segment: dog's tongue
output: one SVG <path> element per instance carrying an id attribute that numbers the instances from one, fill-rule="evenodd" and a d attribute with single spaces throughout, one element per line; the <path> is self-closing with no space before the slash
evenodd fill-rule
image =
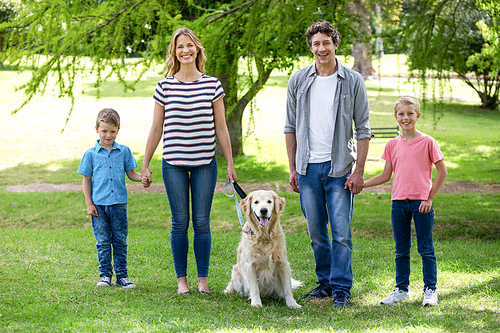
<path id="1" fill-rule="evenodd" d="M 268 227 L 267 226 L 269 223 L 269 219 L 264 217 L 261 217 L 260 220 L 260 225 L 264 227 Z"/>

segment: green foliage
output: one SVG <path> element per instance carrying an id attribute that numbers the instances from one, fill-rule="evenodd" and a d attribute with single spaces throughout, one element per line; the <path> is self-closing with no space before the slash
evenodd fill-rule
<path id="1" fill-rule="evenodd" d="M 351 15 L 346 1 L 302 0 L 289 1 L 279 0 L 192 1 L 182 2 L 159 0 L 104 1 L 31 0 L 23 2 L 19 14 L 13 19 L 0 25 L 0 32 L 5 33 L 5 53 L 0 53 L 0 61 L 4 61 L 21 70 L 28 68 L 33 70 L 31 79 L 17 88 L 25 92 L 27 98 L 14 112 L 20 109 L 37 94 L 44 93 L 51 73 L 56 78 L 59 97 L 69 96 L 74 104 L 74 83 L 77 73 L 96 74 L 95 87 L 99 88 L 103 81 L 115 75 L 125 90 L 133 90 L 146 71 L 164 61 L 168 44 L 173 31 L 182 25 L 191 28 L 201 37 L 208 54 L 207 71 L 221 80 L 227 95 L 225 101 L 228 114 L 228 125 L 235 155 L 241 151 L 241 122 L 244 109 L 262 88 L 274 69 L 291 70 L 296 56 L 309 52 L 303 36 L 307 26 L 318 20 L 330 20 L 337 25 L 346 46 L 359 34 L 355 28 L 356 16 Z M 131 82 L 125 80 L 125 75 L 130 72 L 135 73 L 135 80 Z M 247 58 L 247 68 L 239 68 L 239 62 L 242 57 Z M 91 65 L 90 71 L 86 71 L 87 62 Z"/>
<path id="2" fill-rule="evenodd" d="M 67 95 L 74 102 L 74 81 L 78 72 L 85 73 L 86 62 L 93 64 L 89 72 L 97 75 L 95 86 L 98 87 L 108 76 L 115 75 L 125 89 L 133 89 L 134 85 L 154 62 L 165 58 L 166 41 L 164 32 L 171 29 L 178 22 L 170 13 L 176 9 L 169 2 L 165 4 L 160 1 L 81 1 L 49 0 L 51 1 L 25 1 L 14 19 L 0 25 L 0 31 L 5 33 L 5 53 L 0 54 L 0 59 L 21 70 L 28 68 L 33 70 L 31 79 L 19 87 L 27 96 L 23 104 L 15 112 L 24 106 L 33 96 L 44 92 L 48 82 L 48 77 L 51 73 L 55 76 L 60 98 Z M 133 70 L 137 71 L 137 80 L 129 84 L 123 79 L 126 73 Z M 124 61 L 132 52 L 145 56 L 132 62 Z"/>
<path id="3" fill-rule="evenodd" d="M 407 2 L 407 7 L 403 14 L 403 24 L 401 31 L 403 45 L 408 51 L 408 58 L 409 68 L 425 87 L 425 79 L 430 75 L 442 80 L 448 80 L 451 72 L 457 73 L 460 78 L 476 91 L 481 99 L 483 108 L 495 109 L 498 104 L 498 91 L 500 83 L 496 74 L 500 68 L 498 49 L 488 47 L 484 40 L 492 39 L 488 35 L 488 31 L 495 26 L 497 21 L 488 10 L 480 7 L 476 4 L 476 0 L 438 0 L 426 1 L 416 0 Z M 490 6 L 499 6 L 492 2 Z"/>

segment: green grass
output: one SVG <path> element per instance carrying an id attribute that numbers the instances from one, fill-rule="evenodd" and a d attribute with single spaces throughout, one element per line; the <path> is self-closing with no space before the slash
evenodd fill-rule
<path id="1" fill-rule="evenodd" d="M 412 301 L 389 307 L 379 305 L 379 300 L 391 290 L 393 281 L 393 245 L 390 239 L 355 237 L 353 263 L 355 279 L 350 310 L 332 310 L 330 300 L 318 301 L 301 301 L 303 308 L 299 310 L 288 309 L 282 299 L 263 299 L 263 308 L 252 308 L 246 298 L 236 295 L 225 296 L 222 292 L 230 278 L 230 268 L 236 261 L 236 248 L 239 238 L 237 233 L 216 233 L 213 237 L 210 286 L 214 295 L 207 298 L 196 294 L 181 296 L 176 294 L 175 276 L 166 231 L 153 229 L 132 229 L 129 236 L 129 271 L 131 279 L 139 286 L 136 290 L 102 289 L 94 287 L 97 281 L 96 268 L 95 241 L 89 229 L 10 229 L 0 228 L 0 241 L 2 256 L 0 271 L 0 297 L 2 301 L 0 323 L 0 330 L 10 332 L 45 332 L 62 331 L 79 332 L 110 331 L 133 332 L 282 332 L 286 331 L 303 332 L 376 332 L 387 331 L 410 332 L 472 332 L 476 331 L 493 332 L 500 329 L 499 299 L 500 295 L 500 269 L 498 259 L 498 244 L 489 242 L 443 241 L 435 243 L 438 263 L 440 305 L 425 309 L 421 305 L 421 265 L 419 260 L 412 260 Z M 307 285 L 293 293 L 297 299 L 315 284 L 314 265 L 307 234 L 287 235 L 288 250 L 294 277 L 303 280 Z M 194 255 L 189 254 L 188 272 L 195 272 Z M 188 281 L 192 290 L 196 287 L 193 273 Z M 413 249 L 412 258 L 419 258 Z"/>
<path id="2" fill-rule="evenodd" d="M 102 86 L 101 100 L 94 100 L 96 93 L 88 79 L 79 77 L 75 88 L 86 93 L 77 95 L 75 109 L 65 126 L 70 101 L 55 98 L 52 92 L 36 97 L 26 108 L 11 116 L 9 112 L 18 105 L 22 95 L 13 88 L 30 75 L 0 70 L 0 87 L 2 91 L 0 159 L 0 332 L 112 332 L 331 332 L 495 332 L 500 330 L 500 193 L 440 193 L 434 201 L 435 215 L 434 237 L 438 268 L 439 306 L 431 308 L 421 308 L 422 266 L 413 235 L 411 289 L 412 301 L 392 307 L 379 306 L 379 301 L 391 291 L 394 283 L 394 249 L 390 218 L 391 203 L 389 193 L 363 193 L 357 196 L 352 226 L 354 247 L 353 259 L 354 281 L 351 309 L 333 310 L 329 300 L 300 302 L 301 310 L 288 310 L 283 300 L 264 299 L 262 308 L 254 309 L 243 296 L 221 294 L 230 278 L 231 267 L 235 263 L 240 231 L 233 200 L 220 193 L 215 195 L 211 218 L 213 244 L 209 282 L 213 295 L 208 298 L 195 294 L 185 297 L 178 296 L 169 242 L 170 216 L 166 195 L 162 193 L 129 193 L 129 247 L 128 266 L 131 279 L 139 286 L 136 290 L 102 289 L 94 288 L 98 278 L 95 243 L 82 192 L 15 193 L 3 191 L 7 186 L 39 182 L 81 184 L 81 176 L 76 173 L 82 153 L 93 145 L 97 137 L 94 127 L 95 115 L 102 107 L 115 107 L 121 115 L 122 125 L 117 141 L 131 148 L 140 166 L 152 116 L 151 92 L 160 76 L 150 71 L 135 92 L 124 92 L 113 79 Z M 444 110 L 436 113 L 433 103 L 424 104 L 418 128 L 436 139 L 441 147 L 449 173 L 446 182 L 500 183 L 499 112 L 479 109 L 477 96 L 460 81 L 452 79 L 444 97 Z M 245 115 L 245 156 L 236 157 L 235 162 L 240 184 L 279 184 L 282 190 L 288 182 L 288 167 L 283 134 L 287 75 L 276 72 L 254 102 L 250 122 L 250 109 Z M 297 193 L 279 192 L 287 201 L 281 216 L 294 278 L 304 281 L 306 286 L 294 292 L 296 299 L 315 286 L 314 261 Z M 406 73 L 405 66 L 395 67 L 396 56 L 388 56 L 381 62 L 382 80 L 366 81 L 371 111 L 371 127 L 394 125 L 393 102 L 402 94 L 420 95 L 419 87 L 396 75 Z M 372 140 L 366 177 L 380 173 L 383 167 L 381 156 L 386 140 Z M 196 286 L 194 254 L 189 253 L 188 281 L 193 292 Z M 162 183 L 158 149 L 152 165 L 154 182 Z M 219 181 L 225 178 L 225 161 L 219 158 Z"/>

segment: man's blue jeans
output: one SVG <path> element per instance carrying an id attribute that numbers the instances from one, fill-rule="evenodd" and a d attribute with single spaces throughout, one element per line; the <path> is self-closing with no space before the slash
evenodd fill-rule
<path id="1" fill-rule="evenodd" d="M 171 239 L 170 240 L 175 269 L 177 278 L 186 276 L 188 248 L 189 249 L 188 232 L 190 217 L 189 200 L 189 191 L 191 187 L 192 220 L 194 233 L 194 252 L 197 265 L 198 277 L 208 277 L 211 246 L 210 215 L 217 177 L 217 165 L 215 157 L 210 164 L 199 167 L 187 167 L 171 165 L 163 160 L 162 175 L 168 198 L 172 217 Z"/>
<path id="2" fill-rule="evenodd" d="M 408 291 L 410 280 L 410 260 L 411 238 L 411 221 L 413 216 L 416 231 L 418 251 L 422 258 L 424 289 L 429 288 L 435 290 L 437 281 L 437 268 L 432 236 L 434 213 L 433 208 L 428 214 L 422 214 L 418 212 L 421 200 L 392 200 L 392 224 L 395 242 L 396 254 L 395 262 L 396 266 L 396 286 L 401 290 Z"/>
<path id="3" fill-rule="evenodd" d="M 308 164 L 307 175 L 298 175 L 301 207 L 307 221 L 308 229 L 316 265 L 316 272 L 319 282 L 329 284 L 334 291 L 344 291 L 349 297 L 353 279 L 351 262 L 352 252 L 352 244 L 350 224 L 352 220 L 354 200 L 354 195 L 350 193 L 349 189 L 344 189 L 346 178 L 351 172 L 340 178 L 333 178 L 328 176 L 331 168 L 331 162 Z M 332 232 L 332 242 L 331 245 L 327 226 L 329 220 Z"/>
<path id="4" fill-rule="evenodd" d="M 92 216 L 92 225 L 94 234 L 97 241 L 96 245 L 99 264 L 100 277 L 113 275 L 112 257 L 113 259 L 115 275 L 117 279 L 128 276 L 127 269 L 127 241 L 128 231 L 127 208 L 127 204 L 117 204 L 115 205 L 95 205 L 98 212 L 98 217 Z"/>

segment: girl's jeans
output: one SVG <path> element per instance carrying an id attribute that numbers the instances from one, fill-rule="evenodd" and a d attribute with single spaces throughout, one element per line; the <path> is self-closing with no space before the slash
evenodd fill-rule
<path id="1" fill-rule="evenodd" d="M 96 245 L 99 264 L 100 277 L 109 276 L 113 275 L 112 257 L 113 257 L 114 269 L 117 279 L 127 276 L 127 240 L 128 232 L 127 209 L 127 204 L 103 205 L 95 205 L 98 212 L 98 217 L 92 216 L 92 225 L 94 234 L 97 241 Z"/>
<path id="2" fill-rule="evenodd" d="M 432 208 L 430 212 L 426 214 L 422 214 L 418 212 L 421 200 L 392 200 L 392 223 L 396 249 L 395 253 L 396 273 L 396 286 L 401 290 L 408 291 L 410 280 L 410 259 L 411 237 L 411 221 L 413 216 L 415 225 L 417 240 L 418 251 L 422 258 L 424 289 L 429 288 L 435 290 L 437 281 L 437 270 L 436 259 L 434 251 L 432 235 L 434 212 Z"/>
<path id="3" fill-rule="evenodd" d="M 188 247 L 189 247 L 188 232 L 190 217 L 189 200 L 189 193 L 191 188 L 192 219 L 194 234 L 194 251 L 197 267 L 198 277 L 208 277 L 211 246 L 210 215 L 213 197 L 215 189 L 217 176 L 217 165 L 215 157 L 210 164 L 199 167 L 192 167 L 176 166 L 169 164 L 163 160 L 162 169 L 163 179 L 169 202 L 172 220 L 171 235 L 170 241 L 176 274 L 177 278 L 186 276 Z"/>

